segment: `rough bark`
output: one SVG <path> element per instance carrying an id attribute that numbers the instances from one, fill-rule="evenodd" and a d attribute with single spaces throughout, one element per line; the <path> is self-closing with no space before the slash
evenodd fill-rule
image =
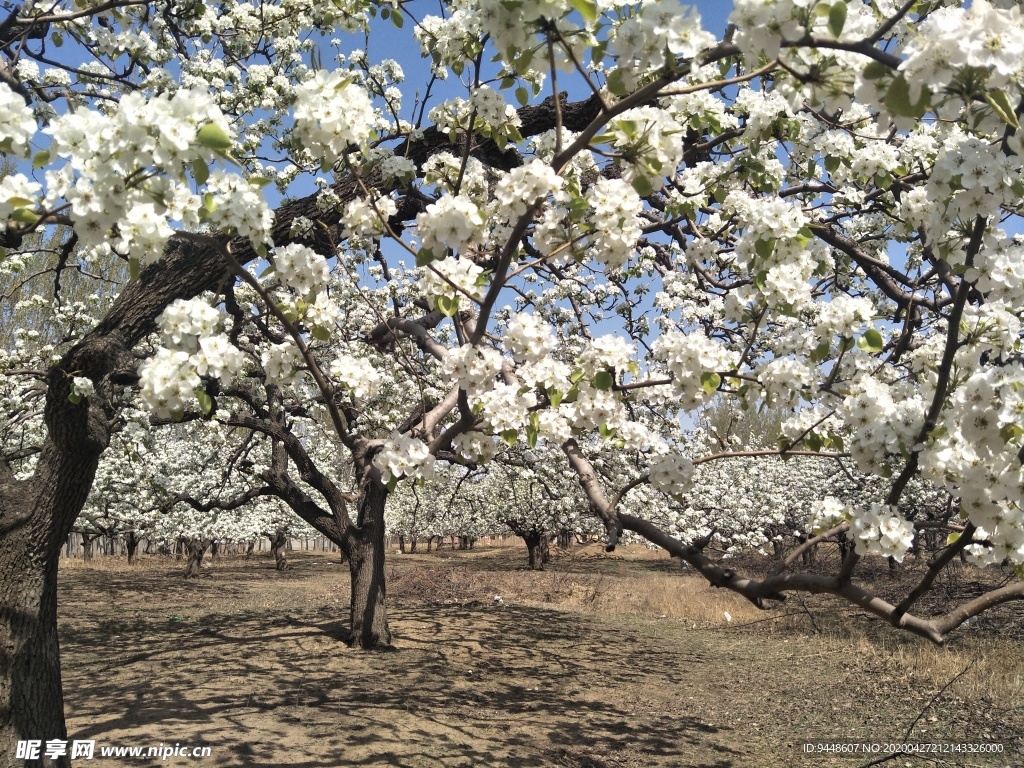
<path id="1" fill-rule="evenodd" d="M 279 571 L 284 571 L 287 567 L 287 537 L 283 531 L 278 531 L 272 536 L 268 536 L 271 546 L 271 550 L 275 559 L 275 568 Z"/>
<path id="2" fill-rule="evenodd" d="M 543 570 L 549 561 L 550 557 L 549 545 L 547 535 L 540 531 L 533 530 L 520 534 L 526 543 L 528 550 L 529 568 L 532 570 Z"/>
<path id="3" fill-rule="evenodd" d="M 135 533 L 131 531 L 125 534 L 125 541 L 128 564 L 133 566 L 137 561 L 137 553 L 140 541 L 139 536 Z"/>
<path id="4" fill-rule="evenodd" d="M 94 543 L 97 537 L 98 536 L 82 533 L 83 560 L 86 562 L 91 562 L 94 558 Z"/>
<path id="5" fill-rule="evenodd" d="M 184 578 L 196 578 L 201 574 L 202 562 L 206 551 L 210 543 L 206 541 L 194 539 L 189 541 L 187 546 L 188 558 L 184 574 Z"/>
<path id="6" fill-rule="evenodd" d="M 392 637 L 387 618 L 385 571 L 385 528 L 384 519 L 387 491 L 379 482 L 368 480 L 364 484 L 358 507 L 358 526 L 349 530 L 342 547 L 348 556 L 351 580 L 350 621 L 351 630 L 349 644 L 354 647 L 371 649 L 391 646 Z"/>
<path id="7" fill-rule="evenodd" d="M 76 404 L 69 403 L 70 380 L 62 370 L 79 370 L 99 381 L 94 358 L 76 360 L 71 352 L 49 373 L 45 419 L 49 436 L 42 449 L 33 478 L 17 481 L 8 465 L 0 460 L 0 755 L 14 756 L 18 740 L 66 738 L 56 622 L 58 560 L 62 549 L 91 488 L 100 454 L 109 441 L 108 421 L 100 407 L 87 401 Z M 43 759 L 25 762 L 30 768 L 71 765 L 66 758 Z"/>

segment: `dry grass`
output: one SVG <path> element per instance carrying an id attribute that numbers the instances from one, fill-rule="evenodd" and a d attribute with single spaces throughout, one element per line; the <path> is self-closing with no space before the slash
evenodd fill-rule
<path id="1" fill-rule="evenodd" d="M 946 647 L 939 648 L 917 637 L 897 631 L 834 599 L 798 595 L 771 611 L 762 611 L 734 593 L 714 588 L 694 573 L 681 572 L 675 562 L 641 548 L 620 550 L 608 557 L 597 548 L 586 548 L 570 554 L 558 553 L 545 572 L 525 570 L 525 552 L 513 547 L 473 551 L 391 556 L 388 574 L 389 598 L 396 606 L 471 607 L 502 605 L 561 610 L 585 616 L 614 617 L 664 623 L 665 628 L 759 635 L 781 643 L 797 642 L 806 660 L 847 658 L 852 671 L 882 677 L 896 689 L 913 690 L 928 698 L 948 684 L 941 699 L 1019 710 L 1024 699 L 1024 647 L 1014 635 L 1004 636 L 983 624 L 959 630 Z M 264 588 L 236 596 L 224 596 L 236 609 L 251 613 L 271 612 L 282 607 L 344 616 L 348 606 L 347 580 L 326 584 L 299 577 L 294 570 L 276 574 L 266 556 L 247 561 L 239 555 L 212 559 L 210 573 L 248 573 L 263 580 Z M 144 556 L 131 567 L 124 558 L 102 557 L 87 563 L 79 559 L 61 559 L 62 569 L 120 575 L 165 573 L 172 580 L 184 562 L 163 556 Z M 329 569 L 340 574 L 348 570 L 337 563 L 337 554 L 294 552 L 291 561 L 301 569 Z M 202 586 L 219 591 L 212 580 Z"/>

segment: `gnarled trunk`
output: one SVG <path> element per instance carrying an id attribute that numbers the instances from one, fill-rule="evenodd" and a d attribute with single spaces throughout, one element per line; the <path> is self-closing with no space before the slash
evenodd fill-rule
<path id="1" fill-rule="evenodd" d="M 350 618 L 351 632 L 349 642 L 351 646 L 368 649 L 390 646 L 392 638 L 387 619 L 385 575 L 385 527 L 384 514 L 388 490 L 378 482 L 369 480 L 364 483 L 358 510 L 358 526 L 348 532 L 344 548 L 349 561 L 351 580 Z"/>
<path id="2" fill-rule="evenodd" d="M 287 539 L 286 534 L 282 531 L 278 531 L 272 536 L 268 536 L 271 546 L 271 550 L 274 556 L 276 570 L 281 571 L 287 569 Z"/>
<path id="3" fill-rule="evenodd" d="M 3 609 L 0 619 L 0 753 L 13 760 L 18 740 L 34 740 L 67 739 L 64 715 L 56 621 L 57 557 L 45 563 L 34 557 L 37 553 L 26 537 L 6 536 L 0 547 L 0 599 Z M 40 759 L 18 762 L 18 766 L 70 766 L 68 759 L 45 760 L 41 749 Z M 16 765 L 13 761 L 3 765 Z"/>
<path id="4" fill-rule="evenodd" d="M 85 534 L 83 532 L 82 536 L 83 556 L 83 560 L 90 563 L 94 558 L 94 543 L 97 536 Z"/>
<path id="5" fill-rule="evenodd" d="M 521 535 L 527 545 L 528 550 L 529 566 L 530 570 L 543 570 L 550 559 L 549 542 L 546 534 L 538 531 L 530 531 Z"/>
<path id="6" fill-rule="evenodd" d="M 200 576 L 203 558 L 207 549 L 211 542 L 198 539 L 194 539 L 189 541 L 186 547 L 188 554 L 188 560 L 184 574 L 184 578 L 195 578 Z"/>
<path id="7" fill-rule="evenodd" d="M 137 553 L 140 541 L 139 536 L 135 533 L 130 531 L 125 534 L 125 540 L 127 555 L 127 560 L 129 565 L 134 565 L 137 561 Z"/>

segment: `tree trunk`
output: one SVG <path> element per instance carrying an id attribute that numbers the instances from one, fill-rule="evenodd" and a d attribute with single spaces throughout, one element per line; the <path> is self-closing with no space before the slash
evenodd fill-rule
<path id="1" fill-rule="evenodd" d="M 90 563 L 94 558 L 94 542 L 96 537 L 85 534 L 81 534 L 83 547 L 83 560 Z"/>
<path id="2" fill-rule="evenodd" d="M 406 554 L 406 545 L 405 536 L 399 533 L 398 540 L 399 546 L 399 550 L 400 554 Z"/>
<path id="3" fill-rule="evenodd" d="M 60 671 L 59 648 L 56 630 L 56 604 L 57 558 L 47 566 L 35 561 L 28 547 L 13 552 L 5 538 L 0 556 L 0 593 L 4 610 L 0 626 L 0 751 L 10 759 L 16 754 L 16 741 L 32 739 L 67 739 Z M 70 766 L 68 758 L 55 760 L 42 759 L 19 762 L 18 766 Z M 4 765 L 16 765 L 13 761 Z"/>
<path id="4" fill-rule="evenodd" d="M 257 541 L 254 539 L 248 542 L 246 554 L 246 561 L 252 558 Z"/>
<path id="5" fill-rule="evenodd" d="M 125 534 L 125 540 L 128 564 L 133 566 L 137 561 L 137 553 L 139 545 L 139 537 L 133 532 L 129 532 Z"/>
<path id="6" fill-rule="evenodd" d="M 200 575 L 203 558 L 207 548 L 209 546 L 209 542 L 197 539 L 188 542 L 187 548 L 188 552 L 188 560 L 184 574 L 184 578 L 195 578 Z"/>
<path id="7" fill-rule="evenodd" d="M 73 406 L 67 399 L 70 389 L 65 368 L 53 371 L 49 377 L 45 419 L 48 432 L 32 478 L 19 482 L 4 462 L 0 461 L 0 750 L 0 763 L 21 768 L 70 768 L 68 757 L 14 761 L 18 740 L 67 740 L 56 621 L 58 564 L 61 550 L 88 496 L 100 456 L 110 437 L 106 422 L 87 405 Z"/>
<path id="8" fill-rule="evenodd" d="M 410 541 L 409 554 L 416 553 L 417 547 L 417 536 L 414 535 L 410 537 Z"/>
<path id="9" fill-rule="evenodd" d="M 549 546 L 547 537 L 543 532 L 533 531 L 524 534 L 520 534 L 526 543 L 528 549 L 529 565 L 530 570 L 544 570 L 545 566 L 550 558 Z"/>
<path id="10" fill-rule="evenodd" d="M 274 536 L 269 537 L 271 544 L 271 550 L 274 556 L 276 570 L 281 571 L 287 569 L 287 559 L 286 548 L 287 538 L 284 531 L 277 531 Z"/>
<path id="11" fill-rule="evenodd" d="M 432 550 L 432 546 L 434 537 L 432 536 L 428 536 L 427 541 L 427 548 L 426 552 L 429 554 Z"/>
<path id="12" fill-rule="evenodd" d="M 387 619 L 385 573 L 385 527 L 384 514 L 388 490 L 378 482 L 369 479 L 363 482 L 363 489 L 359 502 L 357 527 L 349 530 L 345 540 L 351 575 L 350 623 L 351 629 L 349 644 L 354 647 L 370 649 L 390 646 L 392 638 Z"/>

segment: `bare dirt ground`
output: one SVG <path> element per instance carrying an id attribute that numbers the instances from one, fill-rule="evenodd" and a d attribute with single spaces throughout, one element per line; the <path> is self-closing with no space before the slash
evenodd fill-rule
<path id="1" fill-rule="evenodd" d="M 679 571 L 678 564 L 642 550 L 606 556 L 593 546 L 556 557 L 546 573 L 524 572 L 525 551 L 506 549 L 390 557 L 390 616 L 396 650 L 372 653 L 352 651 L 344 644 L 348 589 L 347 568 L 325 553 L 291 553 L 289 571 L 277 573 L 268 559 L 220 558 L 197 581 L 185 582 L 175 562 L 154 558 L 130 570 L 124 563 L 70 564 L 60 574 L 60 627 L 70 739 L 96 739 L 97 746 L 208 745 L 209 758 L 96 759 L 75 765 L 250 766 L 396 766 L 400 768 L 669 768 L 864 766 L 887 755 L 804 754 L 804 742 L 999 743 L 1003 754 L 920 753 L 879 764 L 894 766 L 1024 766 L 1024 617 L 1020 607 L 1005 607 L 960 634 L 947 648 L 935 648 L 834 603 L 811 598 L 767 613 Z"/>

